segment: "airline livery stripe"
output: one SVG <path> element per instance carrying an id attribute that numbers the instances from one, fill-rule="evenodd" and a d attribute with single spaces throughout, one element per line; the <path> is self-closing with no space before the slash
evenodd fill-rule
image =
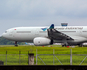
<path id="1" fill-rule="evenodd" d="M 87 32 L 87 31 L 81 31 L 83 32 Z"/>
<path id="2" fill-rule="evenodd" d="M 63 32 L 77 32 L 75 31 L 60 31 Z"/>
<path id="3" fill-rule="evenodd" d="M 17 31 L 17 33 L 31 33 L 31 31 Z"/>

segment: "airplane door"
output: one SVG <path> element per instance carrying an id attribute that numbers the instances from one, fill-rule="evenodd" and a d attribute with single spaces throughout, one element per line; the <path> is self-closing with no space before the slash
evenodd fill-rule
<path id="1" fill-rule="evenodd" d="M 10 30 L 9 35 L 9 36 L 13 36 L 13 30 Z"/>
<path id="2" fill-rule="evenodd" d="M 35 32 L 35 36 L 39 36 L 39 30 L 37 28 L 33 31 Z"/>
<path id="3" fill-rule="evenodd" d="M 82 35 L 82 31 L 80 31 L 81 36 Z"/>
<path id="4" fill-rule="evenodd" d="M 17 33 L 17 30 L 14 29 L 13 33 L 13 37 L 16 39 L 20 39 L 21 37 L 21 33 Z"/>
<path id="5" fill-rule="evenodd" d="M 75 31 L 78 33 L 76 34 L 80 36 L 81 34 L 82 36 L 82 31 L 78 30 L 80 31 Z"/>

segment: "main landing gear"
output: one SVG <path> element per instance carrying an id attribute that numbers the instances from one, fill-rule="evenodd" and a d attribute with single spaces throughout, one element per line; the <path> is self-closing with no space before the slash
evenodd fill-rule
<path id="1" fill-rule="evenodd" d="M 83 44 L 78 44 L 79 47 L 83 47 Z"/>
<path id="2" fill-rule="evenodd" d="M 65 47 L 70 45 L 67 43 L 62 43 L 62 47 Z"/>
<path id="3" fill-rule="evenodd" d="M 62 47 L 66 47 L 70 45 L 65 45 L 67 44 L 63 45 L 62 46 Z"/>
<path id="4" fill-rule="evenodd" d="M 17 41 L 15 41 L 15 46 L 19 46 L 17 44 Z"/>

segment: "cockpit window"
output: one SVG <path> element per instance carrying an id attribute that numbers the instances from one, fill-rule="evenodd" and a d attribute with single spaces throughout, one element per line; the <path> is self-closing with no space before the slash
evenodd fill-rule
<path id="1" fill-rule="evenodd" d="M 7 33 L 7 31 L 4 32 Z"/>

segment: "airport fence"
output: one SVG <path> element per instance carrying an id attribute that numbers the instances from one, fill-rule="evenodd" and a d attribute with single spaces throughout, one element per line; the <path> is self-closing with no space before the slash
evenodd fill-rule
<path id="1" fill-rule="evenodd" d="M 0 54 L 0 61 L 3 61 L 4 63 L 4 65 L 28 65 L 28 54 L 30 53 L 26 54 L 21 54 L 21 51 L 19 51 L 19 54 L 8 54 L 7 50 L 6 53 L 7 54 Z"/>
<path id="2" fill-rule="evenodd" d="M 36 63 L 38 65 L 87 65 L 87 54 L 72 54 L 72 49 L 70 49 L 70 54 L 55 54 L 55 50 L 53 48 L 53 54 L 36 54 Z M 36 53 L 38 52 L 36 49 Z M 57 51 L 57 50 L 56 49 L 56 51 Z"/>
<path id="3" fill-rule="evenodd" d="M 68 54 L 61 54 L 57 51 L 59 50 L 53 50 L 55 49 L 51 50 L 52 52 L 51 51 L 49 55 L 47 51 L 48 50 L 39 50 L 35 49 L 37 50 L 33 52 L 37 52 L 34 54 L 34 64 L 37 65 L 87 65 L 87 54 L 72 54 L 72 49 L 68 50 L 71 52 Z M 5 54 L 0 54 L 0 61 L 3 61 L 4 63 L 4 65 L 29 65 L 29 55 L 28 57 L 29 52 L 28 50 L 27 54 L 22 54 L 20 50 L 19 53 L 20 54 L 14 54 L 16 53 L 12 54 L 8 54 L 8 52 L 7 50 Z"/>

